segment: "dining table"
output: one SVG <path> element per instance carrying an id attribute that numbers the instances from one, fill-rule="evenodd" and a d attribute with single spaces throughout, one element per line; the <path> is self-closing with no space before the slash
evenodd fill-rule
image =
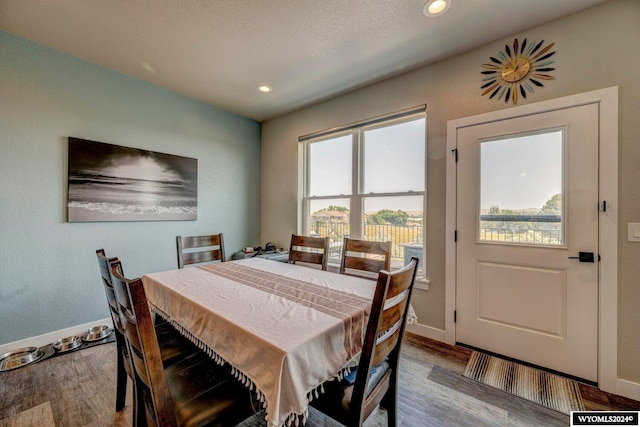
<path id="1" fill-rule="evenodd" d="M 277 427 L 307 422 L 309 402 L 321 392 L 323 383 L 333 378 L 342 378 L 349 370 L 362 348 L 376 283 L 369 279 L 334 273 L 304 266 L 254 258 L 146 274 L 142 278 L 151 310 L 169 321 L 185 336 L 220 364 L 229 363 L 233 374 L 248 388 L 254 391 L 265 412 L 267 425 Z"/>

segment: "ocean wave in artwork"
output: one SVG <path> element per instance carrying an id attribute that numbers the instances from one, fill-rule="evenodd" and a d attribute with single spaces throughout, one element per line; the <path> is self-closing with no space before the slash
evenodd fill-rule
<path id="1" fill-rule="evenodd" d="M 104 203 L 82 202 L 68 202 L 68 208 L 78 208 L 105 213 L 117 215 L 120 214 L 140 214 L 149 215 L 158 214 L 191 215 L 197 214 L 197 206 L 170 206 L 152 205 L 130 204 Z"/>

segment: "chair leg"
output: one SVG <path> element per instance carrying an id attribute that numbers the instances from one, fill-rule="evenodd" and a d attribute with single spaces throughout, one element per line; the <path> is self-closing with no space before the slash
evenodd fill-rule
<path id="1" fill-rule="evenodd" d="M 116 396 L 116 412 L 122 411 L 125 407 L 126 403 L 126 391 L 127 385 L 128 375 L 125 369 L 124 363 L 126 363 L 120 347 L 121 346 L 117 345 L 117 373 Z"/>
<path id="2" fill-rule="evenodd" d="M 141 396 L 139 396 L 138 390 L 136 386 L 136 381 L 132 379 L 133 395 L 133 409 L 132 413 L 133 427 L 148 427 L 146 416 L 144 403 Z"/>
<path id="3" fill-rule="evenodd" d="M 393 374 L 392 376 L 389 389 L 384 397 L 381 402 L 381 408 L 385 409 L 387 413 L 387 419 L 388 427 L 395 427 L 398 425 L 397 414 L 397 406 L 398 396 L 397 379 Z"/>
<path id="4" fill-rule="evenodd" d="M 397 409 L 396 404 L 397 402 L 393 401 L 395 402 L 390 403 L 389 402 L 385 408 L 387 413 L 387 419 L 388 427 L 396 427 L 397 425 Z"/>

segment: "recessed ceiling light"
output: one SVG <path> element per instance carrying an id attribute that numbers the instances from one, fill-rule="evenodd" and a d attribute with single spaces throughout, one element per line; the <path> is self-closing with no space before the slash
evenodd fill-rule
<path id="1" fill-rule="evenodd" d="M 451 5 L 452 0 L 430 0 L 425 3 L 423 10 L 423 14 L 428 17 L 433 17 L 441 15 L 447 11 Z"/>
<path id="2" fill-rule="evenodd" d="M 258 91 L 262 93 L 268 93 L 272 92 L 272 88 L 270 86 L 266 85 L 258 85 L 257 88 Z"/>

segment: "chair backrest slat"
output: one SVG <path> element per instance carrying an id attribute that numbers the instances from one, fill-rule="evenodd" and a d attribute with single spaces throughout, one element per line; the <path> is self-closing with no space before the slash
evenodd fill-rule
<path id="1" fill-rule="evenodd" d="M 413 280 L 412 275 L 415 275 L 415 273 L 408 270 L 402 270 L 397 272 L 391 279 L 389 284 L 389 288 L 387 296 L 387 300 L 393 299 L 400 294 L 407 291 L 408 289 L 406 285 L 409 281 Z"/>
<path id="2" fill-rule="evenodd" d="M 296 261 L 314 264 L 318 264 L 322 265 L 324 261 L 324 253 L 316 253 L 296 251 L 290 255 L 290 260 L 295 262 Z"/>
<path id="3" fill-rule="evenodd" d="M 176 239 L 178 263 L 179 268 L 189 265 L 218 261 L 225 262 L 224 241 L 223 233 L 218 234 L 197 236 L 177 236 Z"/>
<path id="4" fill-rule="evenodd" d="M 401 319 L 404 313 L 405 308 L 404 304 L 398 304 L 384 312 L 385 315 L 381 316 L 380 323 L 380 330 L 385 331 L 391 328 L 397 323 L 398 319 Z"/>
<path id="5" fill-rule="evenodd" d="M 378 272 L 386 269 L 386 260 L 377 259 L 360 257 L 345 256 L 344 261 L 344 269 L 351 269 L 374 272 Z"/>
<path id="6" fill-rule="evenodd" d="M 386 359 L 393 350 L 398 342 L 400 335 L 400 330 L 398 329 L 385 340 L 376 345 L 374 349 L 374 353 L 372 359 L 372 365 L 375 366 L 379 364 Z"/>
<path id="7" fill-rule="evenodd" d="M 183 265 L 200 264 L 198 263 L 210 262 L 222 259 L 221 250 L 209 250 L 209 251 L 186 253 L 182 254 Z"/>
<path id="8" fill-rule="evenodd" d="M 192 236 L 182 236 L 182 245 L 183 249 L 198 248 L 202 247 L 215 246 L 220 246 L 221 242 L 220 234 L 214 234 L 216 235 Z"/>
<path id="9" fill-rule="evenodd" d="M 347 251 L 360 252 L 369 254 L 386 256 L 389 252 L 389 242 L 361 240 L 346 238 L 345 247 Z"/>

